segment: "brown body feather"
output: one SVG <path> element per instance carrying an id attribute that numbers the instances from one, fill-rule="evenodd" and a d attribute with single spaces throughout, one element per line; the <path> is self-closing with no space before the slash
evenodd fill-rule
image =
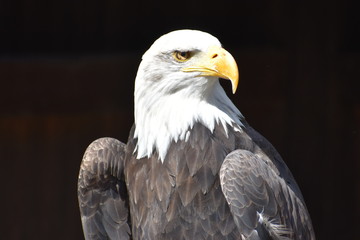
<path id="1" fill-rule="evenodd" d="M 85 153 L 80 172 L 78 189 L 81 214 L 86 239 L 132 239 L 136 240 L 151 239 L 181 239 L 185 240 L 200 239 L 315 239 L 310 220 L 300 191 L 288 168 L 274 148 L 267 140 L 254 130 L 243 119 L 244 127 L 241 132 L 230 129 L 227 134 L 221 125 L 217 125 L 213 132 L 197 122 L 191 130 L 188 140 L 171 143 L 164 162 L 160 161 L 156 152 L 149 158 L 136 159 L 135 147 L 137 139 L 133 138 L 134 128 L 132 128 L 127 146 L 116 140 L 107 138 L 100 139 L 91 144 Z M 262 226 L 259 222 L 259 212 L 268 217 Z M 228 172 L 222 181 L 219 176 L 220 168 Z M 283 237 L 270 236 L 271 231 L 283 233 Z M 281 226 L 286 226 L 288 230 L 283 230 Z"/>
<path id="2" fill-rule="evenodd" d="M 247 150 L 252 153 L 257 154 L 267 161 L 268 166 L 276 173 L 282 172 L 282 177 L 291 184 L 298 198 L 303 202 L 301 194 L 290 172 L 274 148 L 259 134 L 246 124 L 245 130 L 241 132 L 230 130 L 227 134 L 222 126 L 216 126 L 213 133 L 201 124 L 196 124 L 193 128 L 189 129 L 190 133 L 188 141 L 172 142 L 163 163 L 158 158 L 155 152 L 151 158 L 136 159 L 133 153 L 136 145 L 136 139 L 132 138 L 133 131 L 131 131 L 129 141 L 126 149 L 125 170 L 125 178 L 129 192 L 133 239 L 241 239 L 241 233 L 236 226 L 234 219 L 220 186 L 219 171 L 226 156 L 231 152 L 237 149 Z M 258 184 L 263 184 L 263 179 L 257 179 L 253 176 L 254 180 L 250 184 L 251 190 L 255 190 Z M 248 215 L 249 220 L 244 215 L 244 221 L 255 222 L 259 219 L 257 214 Z M 275 205 L 269 212 L 275 216 L 279 213 Z M 255 198 L 254 201 L 260 204 L 264 200 Z"/>
<path id="3" fill-rule="evenodd" d="M 134 127 L 132 128 L 127 146 L 114 139 L 100 139 L 91 144 L 85 153 L 80 172 L 78 189 L 80 206 L 86 239 L 130 239 L 138 240 L 151 239 L 180 239 L 184 240 L 203 239 L 315 239 L 308 213 L 300 191 L 288 168 L 274 148 L 268 141 L 254 130 L 243 120 L 244 126 L 241 131 L 234 131 L 230 125 L 227 133 L 221 125 L 217 125 L 213 132 L 199 123 L 189 130 L 190 134 L 187 141 L 179 141 L 171 143 L 164 162 L 160 161 L 156 152 L 149 158 L 136 159 L 135 147 L 138 139 L 133 138 Z M 259 223 L 259 212 L 267 219 Z M 226 172 L 226 176 L 220 179 L 220 169 Z"/>
<path id="4" fill-rule="evenodd" d="M 134 150 L 137 140 L 132 138 L 133 131 L 131 131 L 129 141 L 126 149 L 127 155 L 125 162 L 125 178 L 130 195 L 130 211 L 133 224 L 133 239 L 240 239 L 240 234 L 235 225 L 225 198 L 221 190 L 219 176 L 220 167 L 226 155 L 235 149 L 234 140 L 234 132 L 230 132 L 231 137 L 227 137 L 222 126 L 216 127 L 214 133 L 200 124 L 196 124 L 190 131 L 189 141 L 172 142 L 163 163 L 162 163 L 155 152 L 151 158 L 135 159 Z"/>

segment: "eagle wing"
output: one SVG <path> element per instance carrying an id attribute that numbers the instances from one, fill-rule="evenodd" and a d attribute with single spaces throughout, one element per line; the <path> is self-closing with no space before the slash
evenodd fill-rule
<path id="1" fill-rule="evenodd" d="M 284 178 L 273 163 L 260 154 L 255 154 L 247 150 L 235 150 L 227 155 L 220 169 L 220 178 L 222 190 L 229 205 L 236 224 L 239 230 L 245 239 L 257 240 L 262 239 L 315 239 L 310 218 L 300 192 L 297 192 L 297 186 L 291 187 L 290 181 Z"/>
<path id="2" fill-rule="evenodd" d="M 128 197 L 123 172 L 124 166 L 125 144 L 113 138 L 100 138 L 89 145 L 85 153 L 81 164 L 78 182 L 78 197 L 82 223 L 85 239 L 130 239 L 130 225 L 129 220 Z"/>

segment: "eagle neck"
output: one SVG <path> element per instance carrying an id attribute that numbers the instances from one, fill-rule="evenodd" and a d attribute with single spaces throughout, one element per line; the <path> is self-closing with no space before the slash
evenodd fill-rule
<path id="1" fill-rule="evenodd" d="M 170 145 L 172 142 L 183 141 L 187 141 L 195 124 L 200 123 L 212 132 L 218 124 L 222 125 L 227 133 L 229 125 L 233 127 L 237 130 L 241 131 L 242 124 L 240 120 L 242 116 L 240 112 L 227 96 L 223 89 L 217 81 L 214 85 L 211 91 L 201 97 L 195 94 L 191 95 L 181 91 L 176 93 L 163 95 L 160 97 L 152 96 L 148 96 L 149 91 L 138 96 L 135 93 L 135 130 L 134 137 L 137 138 L 137 144 L 134 151 L 138 159 L 145 157 L 149 157 L 156 151 L 158 154 L 159 158 L 163 163 Z"/>

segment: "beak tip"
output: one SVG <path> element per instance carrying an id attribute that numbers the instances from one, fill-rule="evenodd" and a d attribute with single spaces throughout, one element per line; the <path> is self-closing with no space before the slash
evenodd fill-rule
<path id="1" fill-rule="evenodd" d="M 235 94 L 238 86 L 238 78 L 234 78 L 237 80 L 232 80 L 231 78 L 232 88 L 232 93 Z"/>

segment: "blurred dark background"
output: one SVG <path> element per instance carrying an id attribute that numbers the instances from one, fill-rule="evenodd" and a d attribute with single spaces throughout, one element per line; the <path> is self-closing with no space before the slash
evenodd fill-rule
<path id="1" fill-rule="evenodd" d="M 1 216 L 1 239 L 83 239 L 76 192 L 77 176 L 82 155 L 89 143 L 99 137 L 111 136 L 126 142 L 128 133 L 133 121 L 133 88 L 135 75 L 143 52 L 161 35 L 174 29 L 191 28 L 203 30 L 217 36 L 237 60 L 241 73 L 240 83 L 236 95 L 230 94 L 230 85 L 225 82 L 224 87 L 249 122 L 275 145 L 289 166 L 303 191 L 318 239 L 357 239 L 360 222 L 360 94 L 359 90 L 360 58 L 360 31 L 359 2 L 354 0 L 302 1 L 275 0 L 233 1 L 160 1 L 78 0 L 49 1 L 41 0 L 0 0 L 0 106 Z"/>

